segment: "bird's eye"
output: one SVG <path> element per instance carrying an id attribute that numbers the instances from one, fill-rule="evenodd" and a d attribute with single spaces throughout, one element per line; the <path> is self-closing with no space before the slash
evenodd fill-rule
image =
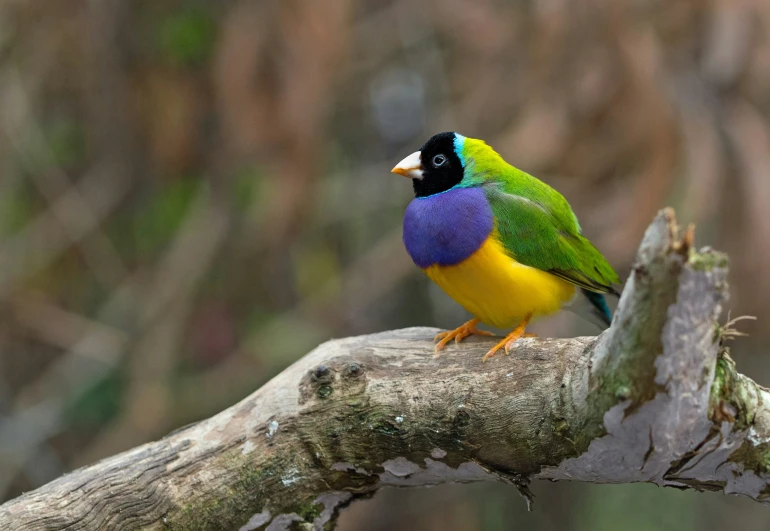
<path id="1" fill-rule="evenodd" d="M 436 168 L 437 168 L 445 164 L 446 160 L 447 160 L 445 156 L 441 154 L 438 154 L 433 157 L 432 161 L 432 165 Z"/>

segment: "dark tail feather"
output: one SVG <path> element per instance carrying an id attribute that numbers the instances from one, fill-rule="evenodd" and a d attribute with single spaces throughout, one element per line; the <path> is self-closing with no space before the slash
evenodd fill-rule
<path id="1" fill-rule="evenodd" d="M 612 319 L 612 314 L 610 309 L 603 294 L 580 288 L 590 303 L 591 307 L 591 312 L 594 317 L 598 319 L 598 324 L 603 324 L 605 329 L 610 326 Z"/>

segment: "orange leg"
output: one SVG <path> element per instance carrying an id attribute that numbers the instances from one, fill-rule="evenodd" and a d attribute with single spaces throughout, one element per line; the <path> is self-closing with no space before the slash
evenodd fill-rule
<path id="1" fill-rule="evenodd" d="M 489 358 L 495 355 L 495 354 L 499 349 L 503 348 L 507 356 L 511 347 L 517 340 L 523 337 L 536 337 L 536 335 L 525 333 L 526 327 L 531 319 L 533 314 L 530 314 L 525 317 L 523 321 L 501 341 L 498 343 L 482 357 L 482 362 L 484 362 Z"/>
<path id="2" fill-rule="evenodd" d="M 447 343 L 454 339 L 456 344 L 471 335 L 493 336 L 494 334 L 490 332 L 482 330 L 479 330 L 475 327 L 479 324 L 480 320 L 475 318 L 468 321 L 456 329 L 439 333 L 434 337 L 434 341 L 438 341 L 434 349 L 435 357 L 439 357 L 439 352 L 444 349 Z"/>

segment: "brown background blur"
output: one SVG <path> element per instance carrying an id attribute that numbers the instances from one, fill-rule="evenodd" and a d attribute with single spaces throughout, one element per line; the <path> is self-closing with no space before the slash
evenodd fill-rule
<path id="1" fill-rule="evenodd" d="M 412 193 L 408 182 L 387 172 L 434 133 L 448 129 L 485 139 L 510 161 L 561 190 L 571 202 L 587 234 L 625 277 L 644 229 L 661 206 L 673 205 L 681 221 L 698 223 L 697 241 L 731 253 L 732 314 L 757 314 L 760 324 L 743 323 L 752 336 L 733 345 L 740 369 L 760 382 L 769 383 L 770 283 L 770 3 L 766 0 L 521 0 L 517 1 L 183 0 L 6 0 L 0 7 L 0 501 L 19 494 L 80 465 L 155 438 L 234 403 L 325 339 L 416 325 L 456 326 L 466 315 L 413 267 L 400 242 L 401 217 Z M 514 489 L 496 484 L 385 492 L 352 507 L 342 518 L 342 529 L 545 530 L 768 528 L 769 510 L 747 500 L 638 485 L 535 484 L 536 506 L 529 515 Z M 568 313 L 538 324 L 539 333 L 558 336 L 596 331 Z"/>

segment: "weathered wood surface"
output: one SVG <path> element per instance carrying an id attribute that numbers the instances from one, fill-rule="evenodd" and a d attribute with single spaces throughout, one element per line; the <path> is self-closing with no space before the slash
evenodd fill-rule
<path id="1" fill-rule="evenodd" d="M 691 237 L 678 238 L 672 212 L 663 210 L 647 232 L 611 328 L 598 338 L 522 339 L 509 357 L 500 354 L 484 364 L 479 361 L 493 339 L 473 337 L 434 360 L 432 338 L 436 329 L 416 328 L 332 341 L 319 346 L 246 399 L 211 418 L 153 442 L 76 471 L 0 506 L 0 529 L 26 530 L 131 529 L 321 529 L 331 527 L 339 510 L 356 498 L 368 496 L 383 486 L 433 485 L 448 482 L 503 481 L 513 484 L 529 499 L 528 482 L 533 479 L 572 480 L 606 483 L 646 481 L 664 485 L 745 495 L 765 504 L 770 498 L 770 392 L 737 372 L 721 342 L 722 332 L 716 320 L 727 293 L 725 257 L 711 251 L 691 252 Z"/>

